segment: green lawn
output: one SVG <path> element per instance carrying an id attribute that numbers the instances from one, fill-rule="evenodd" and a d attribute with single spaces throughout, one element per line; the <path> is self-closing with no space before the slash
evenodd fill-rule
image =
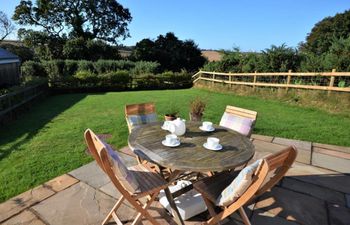
<path id="1" fill-rule="evenodd" d="M 298 107 L 275 101 L 263 100 L 253 97 L 245 97 L 211 92 L 195 89 L 186 90 L 146 91 L 97 94 L 71 94 L 54 96 L 47 98 L 34 106 L 31 110 L 12 123 L 0 129 L 0 202 L 40 184 L 52 178 L 72 170 L 92 160 L 89 156 L 84 153 L 85 147 L 83 133 L 86 128 L 91 128 L 97 133 L 108 133 L 114 136 L 109 140 L 114 146 L 121 147 L 126 145 L 128 133 L 124 115 L 124 104 L 155 101 L 160 120 L 173 104 L 178 106 L 181 116 L 188 119 L 188 102 L 196 96 L 208 97 L 208 106 L 203 119 L 218 123 L 225 108 L 229 104 L 258 111 L 258 119 L 254 133 L 339 145 L 350 146 L 350 117 L 344 117 L 337 115 L 332 115 L 316 109 Z"/>

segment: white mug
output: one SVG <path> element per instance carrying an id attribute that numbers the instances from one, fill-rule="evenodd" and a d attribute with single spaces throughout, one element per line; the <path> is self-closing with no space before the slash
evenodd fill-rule
<path id="1" fill-rule="evenodd" d="M 219 144 L 219 139 L 214 137 L 211 137 L 207 138 L 207 144 L 209 148 L 216 148 Z"/>
<path id="2" fill-rule="evenodd" d="M 204 121 L 202 124 L 203 129 L 206 130 L 211 130 L 213 127 L 213 123 L 212 122 Z"/>
<path id="3" fill-rule="evenodd" d="M 165 139 L 167 144 L 173 145 L 177 143 L 178 139 L 177 135 L 173 134 L 169 134 L 165 136 Z"/>

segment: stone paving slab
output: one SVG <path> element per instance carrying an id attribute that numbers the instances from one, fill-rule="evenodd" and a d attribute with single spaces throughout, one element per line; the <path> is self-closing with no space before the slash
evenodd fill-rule
<path id="1" fill-rule="evenodd" d="M 26 210 L 8 220 L 1 224 L 4 225 L 44 225 L 46 224 L 42 221 L 34 214 L 30 211 L 28 210 Z"/>
<path id="2" fill-rule="evenodd" d="M 286 176 L 290 176 L 301 181 L 321 186 L 326 188 L 344 193 L 350 194 L 350 176 L 345 175 L 341 173 L 317 167 L 295 162 L 291 169 L 287 172 Z"/>
<path id="3" fill-rule="evenodd" d="M 330 203 L 336 203 L 342 206 L 346 206 L 345 195 L 345 194 L 340 192 L 334 191 L 330 191 L 330 189 L 322 187 L 309 183 L 303 182 L 292 178 L 286 177 L 282 180 L 281 185 L 282 187 L 287 189 L 315 197 L 322 200 L 326 201 Z"/>
<path id="4" fill-rule="evenodd" d="M 285 219 L 275 215 L 268 212 L 259 210 L 255 210 L 253 215 L 251 219 L 251 222 L 253 225 L 258 224 L 265 225 L 263 224 L 270 225 L 298 225 L 298 223 L 291 221 L 289 221 Z"/>
<path id="5" fill-rule="evenodd" d="M 254 140 L 253 143 L 255 147 L 256 152 L 267 152 L 274 153 L 286 148 L 286 146 L 278 144 L 271 143 L 259 140 Z"/>
<path id="6" fill-rule="evenodd" d="M 279 144 L 287 146 L 293 145 L 297 147 L 295 148 L 302 149 L 307 151 L 311 151 L 312 145 L 312 143 L 311 142 L 298 140 L 282 138 L 278 137 L 276 137 L 273 139 L 273 143 Z"/>
<path id="7" fill-rule="evenodd" d="M 153 218 L 155 218 L 158 223 L 162 225 L 177 225 L 175 221 L 172 218 L 160 204 L 160 203 L 155 201 L 152 204 L 148 210 L 148 211 Z M 154 225 L 144 218 L 140 221 L 145 225 Z"/>
<path id="8" fill-rule="evenodd" d="M 45 183 L 44 186 L 57 192 L 61 191 L 74 184 L 80 181 L 76 179 L 71 176 L 64 174 L 64 175 L 57 177 Z"/>
<path id="9" fill-rule="evenodd" d="M 38 214 L 42 218 L 51 225 L 73 224 L 75 225 L 100 224 L 116 202 L 116 200 L 101 192 L 82 182 L 80 182 L 64 190 L 32 207 Z M 123 213 L 127 216 L 130 212 L 127 208 Z"/>
<path id="10" fill-rule="evenodd" d="M 323 154 L 318 152 L 313 152 L 312 159 L 312 164 L 319 167 L 331 169 L 342 173 L 346 173 L 350 174 L 350 159 L 348 159 L 341 157 L 332 156 L 327 154 Z M 347 153 L 343 153 L 341 154 L 345 154 Z"/>
<path id="11" fill-rule="evenodd" d="M 330 225 L 349 225 L 350 223 L 350 209 L 333 204 L 328 204 L 329 215 Z"/>
<path id="12" fill-rule="evenodd" d="M 116 199 L 119 199 L 121 195 L 119 191 L 116 188 L 112 182 L 108 182 L 108 183 L 100 187 L 99 190 L 103 192 Z"/>
<path id="13" fill-rule="evenodd" d="M 324 201 L 302 194 L 298 193 L 278 187 L 274 187 L 271 192 L 267 192 L 260 197 L 255 206 L 255 209 L 259 209 L 273 215 L 281 217 L 301 224 L 324 225 L 328 225 L 327 218 L 327 212 Z"/>
<path id="14" fill-rule="evenodd" d="M 110 180 L 106 174 L 105 174 L 97 164 L 96 161 L 87 164 L 77 169 L 70 172 L 68 174 L 79 180 L 84 182 L 97 189 L 105 184 L 107 184 Z"/>
<path id="15" fill-rule="evenodd" d="M 259 140 L 254 140 L 253 143 L 257 152 L 267 152 L 274 153 L 286 148 L 286 146 L 291 146 L 289 145 L 284 145 L 275 143 L 271 143 Z M 306 151 L 300 148 L 298 148 L 298 154 L 296 160 L 296 161 L 308 164 L 310 163 L 311 155 L 311 151 Z"/>
<path id="16" fill-rule="evenodd" d="M 341 152 L 327 149 L 317 147 L 313 147 L 313 151 L 315 154 L 315 152 L 324 154 L 340 158 L 350 160 L 350 153 Z"/>
<path id="17" fill-rule="evenodd" d="M 95 161 L 92 162 L 87 164 L 68 173 L 70 175 L 79 180 L 84 182 L 97 189 L 105 185 L 111 181 L 108 177 L 102 170 Z M 119 154 L 121 157 L 124 163 L 128 166 L 132 166 L 137 165 L 137 162 L 135 158 L 127 155 L 125 154 Z"/>
<path id="18" fill-rule="evenodd" d="M 340 146 L 325 144 L 317 143 L 313 143 L 313 147 L 324 148 L 322 149 L 327 149 L 331 150 L 336 151 L 347 153 L 349 153 L 350 155 L 350 147 Z"/>
<path id="19" fill-rule="evenodd" d="M 252 133 L 251 138 L 267 142 L 272 142 L 272 141 L 274 137 L 262 135 L 254 134 L 253 135 Z"/>
<path id="20" fill-rule="evenodd" d="M 5 202 L 0 204 L 0 222 L 4 221 L 5 220 L 31 206 L 55 194 L 55 192 L 47 188 L 46 188 L 42 185 L 27 191 Z"/>

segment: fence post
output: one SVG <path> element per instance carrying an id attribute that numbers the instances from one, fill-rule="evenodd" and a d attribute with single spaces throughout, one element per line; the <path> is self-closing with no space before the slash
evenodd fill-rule
<path id="1" fill-rule="evenodd" d="M 288 92 L 289 87 L 290 83 L 292 70 L 288 70 L 287 82 L 286 85 L 287 83 L 286 92 Z"/>
<path id="2" fill-rule="evenodd" d="M 231 84 L 232 80 L 232 76 L 230 75 L 229 75 L 230 89 L 232 89 L 232 82 Z"/>
<path id="3" fill-rule="evenodd" d="M 212 76 L 212 87 L 214 87 L 215 74 L 215 70 Z"/>
<path id="4" fill-rule="evenodd" d="M 329 85 L 330 88 L 334 86 L 335 76 L 333 75 L 332 74 Z M 329 89 L 327 94 L 329 97 L 332 91 L 330 90 Z M 332 69 L 332 73 L 335 73 L 336 71 L 336 69 Z"/>
<path id="5" fill-rule="evenodd" d="M 254 92 L 256 88 L 255 82 L 256 84 L 257 77 L 256 73 L 257 75 L 257 71 L 254 72 L 255 74 L 253 78 L 253 84 L 254 82 L 253 88 Z"/>

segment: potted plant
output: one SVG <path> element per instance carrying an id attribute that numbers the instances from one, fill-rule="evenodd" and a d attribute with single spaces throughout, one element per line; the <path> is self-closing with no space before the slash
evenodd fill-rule
<path id="1" fill-rule="evenodd" d="M 206 107 L 206 103 L 202 98 L 198 97 L 195 98 L 195 99 L 190 102 L 190 120 L 193 121 L 201 121 L 202 119 L 203 113 Z"/>
<path id="2" fill-rule="evenodd" d="M 164 119 L 165 117 L 165 121 L 172 121 L 176 119 L 179 111 L 178 110 L 175 106 L 172 106 L 169 111 L 169 113 L 165 114 Z"/>

